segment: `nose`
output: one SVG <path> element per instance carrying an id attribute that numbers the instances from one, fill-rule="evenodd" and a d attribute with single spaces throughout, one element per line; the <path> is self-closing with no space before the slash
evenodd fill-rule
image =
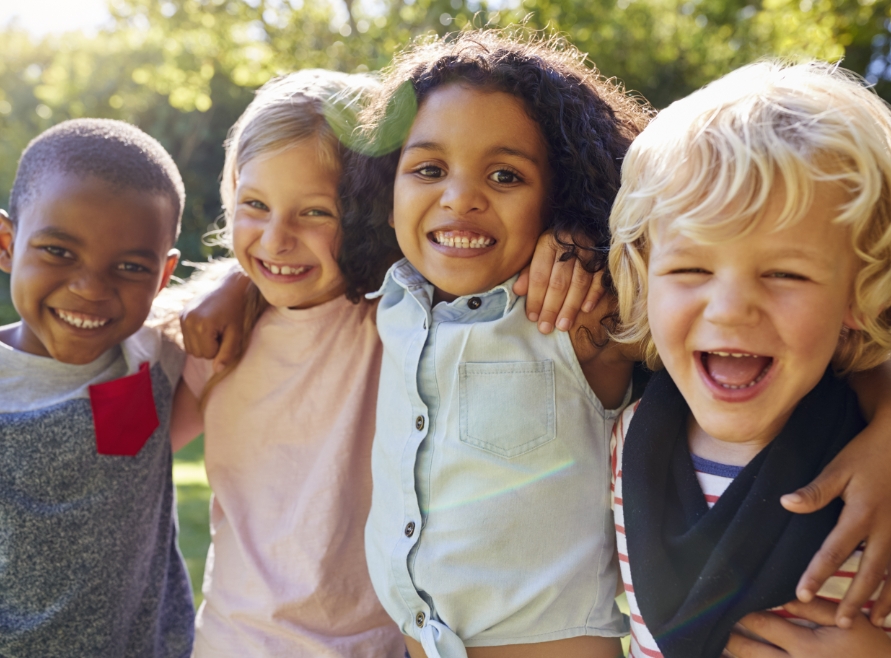
<path id="1" fill-rule="evenodd" d="M 75 294 L 83 299 L 92 302 L 96 302 L 105 301 L 111 298 L 114 294 L 112 287 L 109 283 L 108 278 L 103 272 L 92 271 L 92 269 L 84 268 L 69 282 L 69 289 Z"/>
<path id="2" fill-rule="evenodd" d="M 297 242 L 297 238 L 294 227 L 287 216 L 273 212 L 265 226 L 260 241 L 261 247 L 271 256 L 284 254 L 291 250 Z"/>
<path id="3" fill-rule="evenodd" d="M 462 215 L 485 210 L 487 206 L 487 200 L 478 182 L 474 180 L 469 176 L 460 174 L 452 174 L 448 178 L 440 199 L 440 206 L 453 212 L 458 215 Z"/>
<path id="4" fill-rule="evenodd" d="M 703 317 L 712 324 L 731 326 L 749 326 L 757 324 L 759 316 L 756 285 L 742 280 L 740 277 L 729 277 L 722 278 L 716 276 L 709 288 Z"/>

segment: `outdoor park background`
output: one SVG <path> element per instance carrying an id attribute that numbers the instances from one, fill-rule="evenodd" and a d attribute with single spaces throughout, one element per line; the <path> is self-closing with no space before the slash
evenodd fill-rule
<path id="1" fill-rule="evenodd" d="M 19 154 L 35 135 L 56 123 L 74 117 L 106 117 L 131 121 L 158 139 L 171 152 L 184 176 L 187 198 L 179 247 L 185 260 L 204 260 L 212 251 L 200 239 L 220 213 L 218 181 L 226 132 L 250 100 L 254 89 L 276 74 L 306 67 L 325 67 L 349 72 L 378 70 L 388 62 L 394 50 L 417 35 L 433 32 L 441 34 L 471 25 L 507 25 L 525 20 L 528 27 L 561 30 L 607 77 L 616 77 L 660 108 L 736 67 L 766 55 L 819 57 L 834 62 L 844 57 L 844 66 L 866 76 L 884 97 L 891 100 L 891 0 L 421 0 L 108 0 L 0 0 L 0 207 L 6 208 Z M 198 601 L 208 541 L 208 490 L 203 465 L 203 443 L 198 440 L 177 455 L 174 474 L 178 493 L 182 543 Z M 7 276 L 0 274 L 0 325 L 18 319 L 9 301 Z"/>

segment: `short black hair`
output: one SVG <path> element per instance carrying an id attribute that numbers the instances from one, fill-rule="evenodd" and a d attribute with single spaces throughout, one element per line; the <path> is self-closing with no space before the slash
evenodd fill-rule
<path id="1" fill-rule="evenodd" d="M 159 142 L 135 126 L 121 121 L 106 119 L 73 119 L 61 123 L 45 131 L 31 141 L 22 154 L 10 196 L 10 220 L 16 225 L 21 212 L 40 192 L 41 183 L 53 173 L 71 174 L 82 177 L 93 176 L 117 188 L 162 194 L 169 199 L 175 212 L 175 220 L 171 229 L 173 241 L 178 237 L 185 198 L 184 187 L 180 173 L 172 158 Z"/>

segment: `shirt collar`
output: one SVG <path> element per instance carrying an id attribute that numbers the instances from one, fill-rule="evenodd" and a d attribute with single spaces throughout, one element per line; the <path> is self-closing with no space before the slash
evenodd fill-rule
<path id="1" fill-rule="evenodd" d="M 518 298 L 512 288 L 519 275 L 515 275 L 506 281 L 483 293 L 465 295 L 445 304 L 436 305 L 437 310 L 441 307 L 459 310 L 461 315 L 465 315 L 467 310 L 480 312 L 473 313 L 475 320 L 490 320 L 504 317 L 512 309 Z M 426 291 L 428 300 L 432 299 L 433 292 L 432 286 L 404 257 L 389 269 L 379 290 L 365 296 L 369 299 L 375 299 L 388 293 L 403 289 L 417 297 L 417 291 Z"/>

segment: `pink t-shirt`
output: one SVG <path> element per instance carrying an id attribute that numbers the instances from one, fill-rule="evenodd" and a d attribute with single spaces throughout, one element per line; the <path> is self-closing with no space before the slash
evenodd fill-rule
<path id="1" fill-rule="evenodd" d="M 381 352 L 372 303 L 353 304 L 343 297 L 306 310 L 271 308 L 260 318 L 243 359 L 212 391 L 205 412 L 205 463 L 213 495 L 211 507 L 211 542 L 203 585 L 204 601 L 198 613 L 194 657 L 403 657 L 403 637 L 377 600 L 367 571 L 363 534 L 371 496 L 370 459 Z M 211 372 L 210 362 L 189 357 L 183 377 L 194 394 L 199 395 Z"/>

